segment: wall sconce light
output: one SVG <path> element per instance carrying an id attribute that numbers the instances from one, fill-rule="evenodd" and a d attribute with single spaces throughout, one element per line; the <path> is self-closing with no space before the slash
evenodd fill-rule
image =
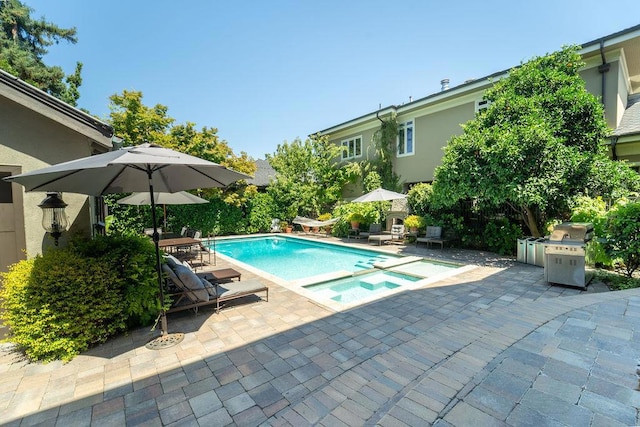
<path id="1" fill-rule="evenodd" d="M 68 224 L 68 220 L 65 211 L 67 204 L 61 199 L 59 194 L 55 192 L 47 193 L 47 196 L 38 206 L 42 209 L 43 213 L 42 226 L 55 240 L 55 245 L 58 246 L 58 240 L 62 232 L 66 231 Z"/>

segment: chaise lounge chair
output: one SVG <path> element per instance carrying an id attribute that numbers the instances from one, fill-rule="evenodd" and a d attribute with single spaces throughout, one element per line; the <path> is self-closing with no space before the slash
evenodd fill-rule
<path id="1" fill-rule="evenodd" d="M 404 225 L 400 224 L 392 225 L 390 233 L 385 233 L 377 235 L 371 235 L 367 238 L 369 243 L 373 242 L 377 242 L 379 246 L 384 242 L 387 243 L 392 243 L 395 241 L 401 242 L 404 241 L 405 232 Z"/>
<path id="2" fill-rule="evenodd" d="M 199 307 L 211 305 L 215 305 L 215 312 L 219 313 L 221 303 L 265 291 L 265 300 L 268 301 L 268 287 L 256 279 L 222 284 L 217 281 L 212 282 L 214 275 L 209 279 L 206 273 L 198 275 L 186 265 L 182 263 L 173 257 L 167 257 L 167 263 L 162 265 L 163 272 L 166 274 L 170 291 L 170 295 L 174 300 L 171 307 L 166 313 L 182 311 L 192 309 L 197 312 Z"/>

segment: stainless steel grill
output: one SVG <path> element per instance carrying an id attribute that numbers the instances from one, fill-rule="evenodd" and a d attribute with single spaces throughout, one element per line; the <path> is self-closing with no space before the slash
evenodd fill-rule
<path id="1" fill-rule="evenodd" d="M 568 222 L 566 223 L 558 224 L 554 229 L 548 240 L 544 241 L 544 270 L 545 280 L 550 283 L 560 284 L 570 286 L 586 288 L 591 278 L 586 272 L 585 267 L 586 244 L 593 239 L 593 224 L 589 223 L 574 223 Z"/>

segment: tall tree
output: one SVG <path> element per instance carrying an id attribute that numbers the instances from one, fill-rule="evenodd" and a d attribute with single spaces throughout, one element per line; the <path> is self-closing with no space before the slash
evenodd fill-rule
<path id="1" fill-rule="evenodd" d="M 62 41 L 77 43 L 76 28 L 65 29 L 47 21 L 43 18 L 33 19 L 30 14 L 35 11 L 18 0 L 0 0 L 0 68 L 68 103 L 75 106 L 79 97 L 79 87 L 82 81 L 81 74 L 82 64 L 77 61 L 75 70 L 73 74 L 66 76 L 61 67 L 57 66 L 48 66 L 43 62 L 43 58 L 48 52 L 47 47 Z"/>
<path id="2" fill-rule="evenodd" d="M 110 102 L 109 106 L 110 112 L 109 122 L 113 125 L 115 134 L 122 138 L 127 145 L 138 145 L 147 142 L 153 142 L 166 147 L 169 143 L 168 133 L 171 126 L 175 120 L 167 115 L 168 107 L 160 104 L 150 107 L 143 104 L 143 92 L 123 90 L 122 94 L 114 94 L 109 97 Z"/>
<path id="3" fill-rule="evenodd" d="M 334 144 L 330 143 L 327 136 L 313 136 L 304 141 L 297 139 L 290 143 L 279 144 L 275 153 L 271 155 L 267 155 L 267 159 L 277 173 L 276 180 L 269 185 L 268 190 L 279 206 L 285 207 L 286 211 L 278 214 L 285 219 L 291 219 L 297 215 L 316 217 L 325 210 L 329 210 L 341 197 L 342 188 L 351 177 L 352 172 L 349 168 L 353 166 L 339 167 L 336 161 L 340 156 L 341 148 Z"/>
<path id="4" fill-rule="evenodd" d="M 491 102 L 490 107 L 463 126 L 463 134 L 453 137 L 445 149 L 442 165 L 436 169 L 433 201 L 442 206 L 450 206 L 463 199 L 474 199 L 479 205 L 492 206 L 508 205 L 521 214 L 532 236 L 539 236 L 546 219 L 560 217 L 566 210 L 570 199 L 591 189 L 608 187 L 593 185 L 593 181 L 602 181 L 602 177 L 593 165 L 597 162 L 605 162 L 610 176 L 629 176 L 620 170 L 624 165 L 611 163 L 605 156 L 603 143 L 609 131 L 604 119 L 603 108 L 598 99 L 587 91 L 578 70 L 583 66 L 577 46 L 569 46 L 556 53 L 534 59 L 511 71 L 508 77 L 497 82 L 484 95 Z M 621 172 L 611 174 L 612 168 Z"/>

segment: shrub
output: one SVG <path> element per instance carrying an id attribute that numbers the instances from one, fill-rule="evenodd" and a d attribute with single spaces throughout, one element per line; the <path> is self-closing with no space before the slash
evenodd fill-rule
<path id="1" fill-rule="evenodd" d="M 605 227 L 606 233 L 606 240 L 603 245 L 606 254 L 613 259 L 618 258 L 622 260 L 622 269 L 627 277 L 632 277 L 634 272 L 640 267 L 640 203 L 625 203 L 623 202 L 616 205 L 610 210 Z"/>
<path id="2" fill-rule="evenodd" d="M 125 316 L 121 306 L 121 295 L 111 284 L 117 280 L 117 275 L 113 269 L 96 259 L 87 259 L 67 250 L 52 250 L 41 256 L 15 264 L 3 276 L 4 288 L 1 295 L 5 311 L 1 316 L 12 333 L 11 340 L 20 346 L 30 359 L 46 361 L 58 359 L 69 360 L 94 344 L 104 342 L 110 336 L 125 329 Z"/>
<path id="3" fill-rule="evenodd" d="M 640 288 L 640 279 L 636 278 L 632 278 L 622 275 L 617 274 L 609 271 L 598 270 L 596 276 L 598 279 L 607 284 L 608 288 L 612 290 L 622 290 L 636 288 Z"/>
<path id="4" fill-rule="evenodd" d="M 356 212 L 352 212 L 348 217 L 348 220 L 351 222 L 355 222 L 362 223 L 365 221 L 365 217 L 361 214 Z"/>
<path id="5" fill-rule="evenodd" d="M 594 199 L 589 197 L 584 196 L 576 198 L 573 202 L 571 218 L 569 219 L 573 222 L 589 222 L 593 224 L 595 237 L 587 246 L 586 251 L 586 261 L 590 264 L 599 264 L 607 266 L 613 266 L 613 261 L 606 253 L 602 244 L 605 234 L 605 228 L 607 217 L 607 211 L 605 203 L 600 196 Z"/>
<path id="6" fill-rule="evenodd" d="M 483 240 L 488 250 L 503 255 L 514 255 L 516 251 L 516 245 L 517 239 L 521 236 L 522 232 L 521 228 L 518 225 L 510 223 L 506 218 L 499 218 L 497 219 L 492 219 L 486 226 L 483 233 Z"/>
<path id="7" fill-rule="evenodd" d="M 273 201 L 271 197 L 268 193 L 257 193 L 248 202 L 249 209 L 248 216 L 248 227 L 247 231 L 251 233 L 260 232 L 270 231 L 272 219 L 276 217 L 274 214 Z"/>
<path id="8" fill-rule="evenodd" d="M 430 203 L 430 201 L 433 191 L 431 184 L 425 183 L 418 183 L 411 188 L 408 192 L 408 205 L 411 207 L 412 211 L 419 215 L 425 215 L 432 210 Z"/>
<path id="9" fill-rule="evenodd" d="M 28 357 L 33 360 L 48 361 L 57 359 L 68 360 L 93 345 L 104 342 L 110 337 L 127 329 L 127 325 L 134 325 L 150 322 L 159 311 L 158 288 L 155 266 L 155 248 L 148 238 L 140 236 L 117 236 L 113 237 L 99 237 L 92 241 L 74 240 L 67 248 L 49 250 L 40 256 L 14 264 L 7 273 L 0 273 L 3 286 L 0 296 L 4 310 L 0 315 L 11 331 L 10 340 L 20 346 Z"/>
<path id="10" fill-rule="evenodd" d="M 415 228 L 419 229 L 423 228 L 426 224 L 425 219 L 422 217 L 418 215 L 408 215 L 404 220 L 404 225 L 409 228 Z"/>
<path id="11" fill-rule="evenodd" d="M 94 258 L 113 269 L 117 273 L 116 280 L 110 284 L 122 294 L 121 304 L 127 319 L 127 323 L 130 327 L 149 324 L 155 317 L 160 309 L 159 302 L 157 298 L 158 294 L 155 247 L 152 241 L 146 236 L 135 234 L 128 235 L 98 236 L 92 239 L 73 239 L 68 248 L 83 257 Z"/>

